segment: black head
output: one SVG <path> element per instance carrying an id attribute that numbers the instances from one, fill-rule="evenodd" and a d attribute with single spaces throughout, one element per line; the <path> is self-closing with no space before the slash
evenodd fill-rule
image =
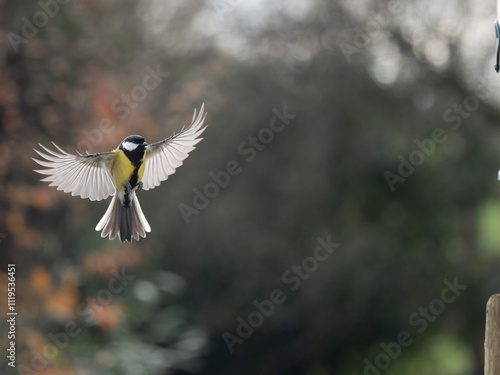
<path id="1" fill-rule="evenodd" d="M 145 142 L 143 137 L 138 135 L 131 135 L 123 140 L 119 147 L 127 156 L 133 163 L 137 162 L 142 159 L 146 146 L 147 148 L 147 143 Z"/>

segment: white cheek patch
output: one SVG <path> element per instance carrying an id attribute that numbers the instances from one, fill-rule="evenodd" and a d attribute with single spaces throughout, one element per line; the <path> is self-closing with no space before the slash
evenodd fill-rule
<path id="1" fill-rule="evenodd" d="M 125 143 L 124 141 L 122 145 L 125 150 L 130 151 L 134 151 L 138 146 L 139 145 L 131 142 L 126 141 Z"/>

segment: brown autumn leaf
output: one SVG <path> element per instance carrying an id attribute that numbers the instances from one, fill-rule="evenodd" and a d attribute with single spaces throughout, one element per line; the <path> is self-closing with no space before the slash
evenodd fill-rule
<path id="1" fill-rule="evenodd" d="M 75 313 L 79 300 L 78 282 L 79 278 L 77 273 L 73 269 L 68 269 L 63 272 L 61 283 L 61 287 L 46 299 L 45 306 L 45 310 L 52 315 L 64 319 L 72 319 L 75 317 Z"/>
<path id="2" fill-rule="evenodd" d="M 51 196 L 46 189 L 42 188 L 30 188 L 30 202 L 33 207 L 39 210 L 49 210 L 53 205 L 53 200 Z"/>
<path id="3" fill-rule="evenodd" d="M 50 276 L 44 267 L 38 266 L 31 271 L 30 276 L 30 282 L 33 289 L 38 293 L 45 296 L 49 293 L 51 289 L 51 285 Z"/>
<path id="4" fill-rule="evenodd" d="M 95 300 L 91 300 L 89 303 L 88 308 L 94 312 L 94 317 L 97 325 L 102 329 L 106 331 L 109 331 L 117 325 L 123 320 L 124 315 L 122 306 L 119 303 L 115 302 L 105 305 L 101 304 Z"/>
<path id="5" fill-rule="evenodd" d="M 44 186 L 37 187 L 33 187 L 22 185 L 15 186 L 9 186 L 7 190 L 7 196 L 9 201 L 13 206 L 18 205 L 29 205 L 39 210 L 47 210 L 53 207 L 53 200 L 51 195 L 48 189 Z"/>
<path id="6" fill-rule="evenodd" d="M 21 247 L 28 248 L 33 248 L 37 247 L 40 241 L 40 235 L 39 231 L 33 228 L 28 228 L 26 224 L 25 219 L 20 209 L 12 209 L 6 212 L 5 217 L 7 229 L 12 236 L 16 245 Z"/>
<path id="7" fill-rule="evenodd" d="M 99 275 L 102 277 L 107 278 L 112 276 L 113 271 L 123 267 L 130 268 L 137 266 L 140 262 L 142 260 L 143 254 L 140 249 L 132 245 L 124 249 L 109 248 L 103 251 L 86 254 L 83 260 L 83 268 L 88 275 Z"/>

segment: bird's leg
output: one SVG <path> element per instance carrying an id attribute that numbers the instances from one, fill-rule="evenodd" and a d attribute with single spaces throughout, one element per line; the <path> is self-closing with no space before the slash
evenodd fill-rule
<path id="1" fill-rule="evenodd" d="M 132 187 L 129 181 L 127 181 L 124 183 L 125 193 L 128 194 L 132 191 Z"/>
<path id="2" fill-rule="evenodd" d="M 137 192 L 136 190 L 136 195 L 139 195 L 142 191 L 143 187 L 143 183 L 141 180 L 138 185 Z"/>

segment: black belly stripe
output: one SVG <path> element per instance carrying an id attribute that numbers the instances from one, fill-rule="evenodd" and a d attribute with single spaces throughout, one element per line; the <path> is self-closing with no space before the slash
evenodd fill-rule
<path id="1" fill-rule="evenodd" d="M 136 167 L 133 172 L 129 180 L 129 182 L 132 188 L 134 188 L 138 183 L 138 171 L 139 167 Z"/>
<path id="2" fill-rule="evenodd" d="M 130 177 L 129 182 L 132 189 L 133 189 L 137 186 L 138 182 L 138 172 L 140 167 L 142 163 L 142 161 L 140 161 L 134 164 L 135 167 Z M 126 193 L 124 197 L 124 206 L 125 208 L 129 208 L 131 203 L 130 198 L 130 194 Z"/>
<path id="3" fill-rule="evenodd" d="M 134 188 L 138 183 L 138 178 L 139 180 L 138 173 L 139 169 L 142 164 L 142 160 L 137 161 L 139 162 L 133 163 L 133 164 L 135 168 L 134 169 L 130 177 L 129 182 L 132 188 Z"/>

